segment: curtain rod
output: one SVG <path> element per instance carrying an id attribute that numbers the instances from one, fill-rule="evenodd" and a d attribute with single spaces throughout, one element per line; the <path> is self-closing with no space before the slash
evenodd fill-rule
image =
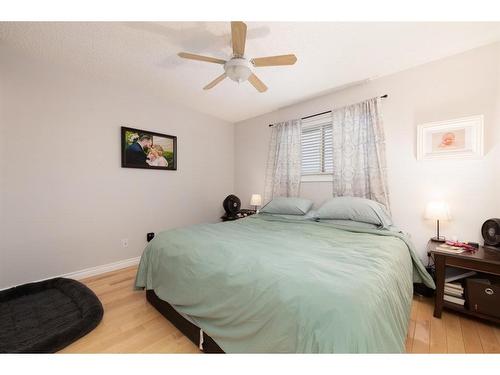
<path id="1" fill-rule="evenodd" d="M 307 119 L 310 118 L 321 115 L 333 112 L 330 110 L 328 111 L 322 112 L 311 115 L 304 117 L 301 118 L 301 120 Z M 388 94 L 386 94 L 379 97 L 382 99 L 387 98 L 388 96 Z M 271 127 L 275 124 L 269 124 L 269 127 Z"/>

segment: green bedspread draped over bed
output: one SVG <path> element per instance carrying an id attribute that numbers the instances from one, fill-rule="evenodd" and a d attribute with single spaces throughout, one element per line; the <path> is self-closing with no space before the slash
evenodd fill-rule
<path id="1" fill-rule="evenodd" d="M 412 298 L 412 281 L 421 278 L 429 287 L 435 285 L 416 255 L 412 244 L 399 232 L 384 230 L 340 229 L 331 225 L 315 222 L 286 220 L 256 215 L 239 221 L 214 224 L 204 224 L 161 232 L 147 246 L 142 256 L 136 279 L 136 287 L 153 289 L 158 296 L 189 317 L 228 353 L 249 352 L 335 353 L 356 352 L 403 352 Z"/>

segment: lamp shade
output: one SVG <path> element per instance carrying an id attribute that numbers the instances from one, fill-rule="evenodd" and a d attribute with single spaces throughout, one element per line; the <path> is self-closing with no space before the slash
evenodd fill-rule
<path id="1" fill-rule="evenodd" d="M 250 202 L 250 205 L 255 206 L 260 206 L 262 203 L 262 198 L 260 194 L 252 194 Z"/>
<path id="2" fill-rule="evenodd" d="M 427 204 L 425 212 L 425 218 L 435 220 L 449 220 L 451 219 L 449 207 L 447 203 L 443 201 L 432 201 Z"/>

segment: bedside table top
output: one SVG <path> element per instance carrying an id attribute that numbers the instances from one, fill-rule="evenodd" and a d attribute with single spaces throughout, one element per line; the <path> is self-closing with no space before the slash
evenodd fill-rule
<path id="1" fill-rule="evenodd" d="M 232 216 L 227 216 L 227 213 L 226 213 L 221 217 L 222 221 L 232 221 L 240 219 L 256 214 L 256 212 L 255 210 L 243 209 L 239 211 L 239 212 Z"/>
<path id="2" fill-rule="evenodd" d="M 500 265 L 500 249 L 498 249 L 487 247 L 479 246 L 478 250 L 473 252 L 466 251 L 459 254 L 455 254 L 444 251 L 440 251 L 435 248 L 443 243 L 440 243 L 429 240 L 427 246 L 427 250 L 434 254 L 457 258 L 465 259 L 470 261 L 474 261 L 487 263 L 496 264 Z"/>

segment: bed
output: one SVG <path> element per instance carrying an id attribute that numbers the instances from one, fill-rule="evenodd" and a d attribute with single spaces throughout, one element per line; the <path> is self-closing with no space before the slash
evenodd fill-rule
<path id="1" fill-rule="evenodd" d="M 383 230 L 344 226 L 307 220 L 293 220 L 260 214 L 236 221 L 213 224 L 203 224 L 160 232 L 147 246 L 142 256 L 136 279 L 136 288 L 146 288 L 148 300 L 205 351 L 236 353 L 392 353 L 403 352 L 412 298 L 413 281 L 421 281 L 433 288 L 433 282 L 415 253 L 413 246 L 404 234 L 395 230 Z"/>

